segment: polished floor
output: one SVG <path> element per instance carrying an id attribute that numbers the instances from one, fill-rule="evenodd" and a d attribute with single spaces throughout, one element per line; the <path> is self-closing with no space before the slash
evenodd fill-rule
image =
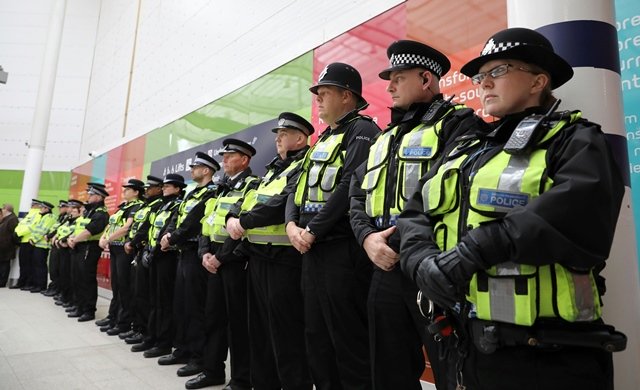
<path id="1" fill-rule="evenodd" d="M 14 289 L 0 288 L 0 390 L 51 390 L 90 389 L 139 390 L 184 389 L 187 378 L 178 377 L 175 372 L 180 366 L 159 366 L 156 359 L 145 359 L 141 353 L 132 353 L 129 346 L 117 337 L 101 333 L 93 321 L 81 323 L 69 318 L 60 306 L 55 306 L 52 299 L 44 296 Z M 99 297 L 97 318 L 105 317 L 108 307 L 108 300 Z M 222 385 L 208 389 L 222 389 Z"/>

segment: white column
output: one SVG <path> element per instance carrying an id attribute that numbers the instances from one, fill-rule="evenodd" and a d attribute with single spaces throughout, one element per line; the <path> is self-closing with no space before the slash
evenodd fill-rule
<path id="1" fill-rule="evenodd" d="M 31 199 L 36 198 L 38 193 L 49 124 L 50 114 L 56 78 L 59 53 L 63 29 L 66 5 L 66 0 L 56 0 L 50 17 L 49 30 L 41 74 L 31 134 L 29 141 L 27 157 L 24 176 L 19 208 L 20 212 L 26 212 L 30 209 Z"/>
<path id="2" fill-rule="evenodd" d="M 575 75 L 568 83 L 555 91 L 555 95 L 563 100 L 560 109 L 581 109 L 585 117 L 601 125 L 622 165 L 623 175 L 627 180 L 627 184 L 612 250 L 604 274 L 607 280 L 607 291 L 604 297 L 604 319 L 626 334 L 628 338 L 627 350 L 614 354 L 615 389 L 637 389 L 640 379 L 640 288 L 635 238 L 635 231 L 628 180 L 629 174 L 627 161 L 626 134 L 624 126 L 614 6 L 614 0 L 541 0 L 533 1 L 507 0 L 508 27 L 525 27 L 535 29 L 548 37 L 556 49 L 574 68 Z"/>

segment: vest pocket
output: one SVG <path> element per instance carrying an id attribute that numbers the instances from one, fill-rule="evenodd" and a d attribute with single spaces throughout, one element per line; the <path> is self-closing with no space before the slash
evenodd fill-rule
<path id="1" fill-rule="evenodd" d="M 537 267 L 512 263 L 504 263 L 474 275 L 470 284 L 469 300 L 475 304 L 478 319 L 490 320 L 528 326 L 534 323 L 538 315 L 537 303 L 538 299 L 538 274 Z"/>
<path id="2" fill-rule="evenodd" d="M 456 168 L 440 171 L 423 185 L 421 192 L 423 200 L 423 207 L 425 212 L 431 215 L 442 215 L 454 209 L 458 205 L 459 185 L 459 170 Z"/>
<path id="3" fill-rule="evenodd" d="M 601 309 L 599 295 L 593 274 L 591 270 L 583 272 L 572 271 L 555 262 L 552 266 L 553 281 L 555 281 L 554 298 L 554 310 L 556 315 L 570 322 L 585 321 L 592 321 L 601 317 Z"/>

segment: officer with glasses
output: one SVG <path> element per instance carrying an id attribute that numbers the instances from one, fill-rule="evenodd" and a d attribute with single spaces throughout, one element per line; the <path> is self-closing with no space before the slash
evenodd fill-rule
<path id="1" fill-rule="evenodd" d="M 604 281 L 599 275 L 609 254 L 624 190 L 621 173 L 600 126 L 583 118 L 580 111 L 557 110 L 560 102 L 551 92 L 573 78 L 573 68 L 556 53 L 547 38 L 535 31 L 523 28 L 512 28 L 498 32 L 488 40 L 480 56 L 463 65 L 461 71 L 480 87 L 484 111 L 497 118 L 489 132 L 459 139 L 437 168 L 425 176 L 399 219 L 397 226 L 401 236 L 400 261 L 404 273 L 417 284 L 425 297 L 446 309 L 446 321 L 454 330 L 448 353 L 453 382 L 445 388 L 492 389 L 612 389 L 612 352 L 625 349 L 626 337 L 603 323 L 601 316 L 601 296 L 604 291 Z"/>

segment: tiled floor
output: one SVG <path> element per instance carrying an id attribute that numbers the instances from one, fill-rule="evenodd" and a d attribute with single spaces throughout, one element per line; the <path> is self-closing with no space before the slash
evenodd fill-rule
<path id="1" fill-rule="evenodd" d="M 67 317 L 63 308 L 54 305 L 53 300 L 42 295 L 13 289 L 0 288 L 0 390 L 19 389 L 31 390 L 110 389 L 118 390 L 169 389 L 183 389 L 187 378 L 179 378 L 175 372 L 180 366 L 159 366 L 156 359 L 146 359 L 139 353 L 131 353 L 128 345 L 118 338 L 101 333 L 93 321 L 81 323 Z M 109 301 L 99 297 L 97 319 L 106 316 Z M 209 389 L 222 389 L 221 385 Z"/>

